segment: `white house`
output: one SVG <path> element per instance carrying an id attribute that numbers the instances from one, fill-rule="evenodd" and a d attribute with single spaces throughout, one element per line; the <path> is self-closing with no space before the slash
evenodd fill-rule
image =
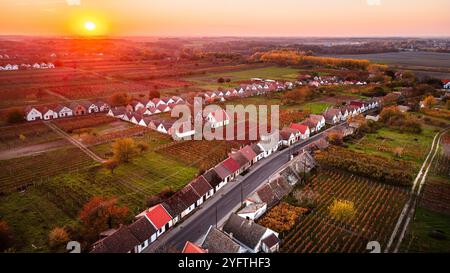
<path id="1" fill-rule="evenodd" d="M 219 109 L 221 110 L 210 112 L 206 117 L 206 119 L 212 128 L 217 128 L 228 125 L 229 123 L 229 117 L 225 110 Z"/>
<path id="2" fill-rule="evenodd" d="M 297 123 L 292 123 L 290 126 L 291 129 L 294 129 L 299 131 L 300 133 L 300 139 L 304 140 L 310 137 L 311 132 L 310 131 L 309 127 L 305 125 Z"/>
<path id="3" fill-rule="evenodd" d="M 86 108 L 88 111 L 88 113 L 98 113 L 100 110 L 98 106 L 99 105 L 94 104 L 96 103 L 91 103 L 90 102 L 86 103 Z"/>
<path id="4" fill-rule="evenodd" d="M 266 212 L 267 208 L 267 204 L 265 203 L 252 203 L 237 212 L 237 215 L 245 219 L 252 220 L 256 220 L 260 217 Z"/>
<path id="5" fill-rule="evenodd" d="M 160 104 L 157 108 L 157 110 L 159 110 L 161 112 L 167 112 L 171 111 L 171 109 L 168 105 L 164 104 Z"/>
<path id="6" fill-rule="evenodd" d="M 296 142 L 297 140 L 297 138 L 294 131 L 289 128 L 284 128 L 284 129 L 280 131 L 280 138 L 282 141 L 283 146 L 290 146 Z M 298 133 L 298 130 L 294 130 L 297 131 Z"/>
<path id="7" fill-rule="evenodd" d="M 309 117 L 313 122 L 317 123 L 317 131 L 320 131 L 324 126 L 325 128 L 326 121 L 324 116 L 320 115 L 311 114 Z"/>
<path id="8" fill-rule="evenodd" d="M 214 190 L 213 188 L 203 176 L 199 176 L 193 180 L 190 184 L 190 185 L 197 194 L 199 197 L 196 203 L 196 206 L 199 206 L 208 199 L 214 194 Z"/>
<path id="9" fill-rule="evenodd" d="M 68 117 L 73 116 L 73 110 L 65 106 L 60 105 L 55 108 L 55 112 L 57 112 L 59 117 Z"/>
<path id="10" fill-rule="evenodd" d="M 110 110 L 110 105 L 102 101 L 99 101 L 95 103 L 98 108 L 99 111 L 101 112 L 105 112 Z"/>
<path id="11" fill-rule="evenodd" d="M 27 107 L 25 110 L 26 120 L 29 121 L 42 120 L 43 118 L 41 111 L 34 107 Z"/>
<path id="12" fill-rule="evenodd" d="M 42 111 L 42 115 L 44 120 L 49 120 L 58 118 L 58 113 L 53 110 L 46 107 L 44 107 Z"/>
<path id="13" fill-rule="evenodd" d="M 341 108 L 340 110 L 341 114 L 341 121 L 344 121 L 348 119 L 349 115 L 349 111 L 345 108 Z"/>
<path id="14" fill-rule="evenodd" d="M 282 144 L 282 140 L 279 136 L 279 131 L 275 131 L 273 132 L 265 135 L 261 135 L 261 140 L 258 144 L 258 145 L 264 153 L 264 157 L 266 157 L 270 156 L 273 152 L 277 151 Z"/>
<path id="15" fill-rule="evenodd" d="M 443 80 L 443 88 L 446 89 L 450 89 L 450 80 Z"/>
<path id="16" fill-rule="evenodd" d="M 229 218 L 223 227 L 223 231 L 228 234 L 232 234 L 232 238 L 238 243 L 252 253 L 257 253 L 261 251 L 265 251 L 272 252 L 278 251 L 279 245 L 278 233 L 272 230 L 262 226 L 258 224 L 251 220 L 240 217 L 235 214 L 231 214 Z M 268 245 L 265 249 L 263 246 L 263 242 L 265 238 L 276 237 L 275 242 L 265 243 Z"/>

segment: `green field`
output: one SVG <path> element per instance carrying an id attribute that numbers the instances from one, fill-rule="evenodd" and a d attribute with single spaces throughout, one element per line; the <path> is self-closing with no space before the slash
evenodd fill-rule
<path id="1" fill-rule="evenodd" d="M 446 252 L 446 253 L 450 252 L 450 216 L 432 211 L 421 207 L 418 207 L 416 211 L 415 219 L 411 224 L 410 229 L 404 242 L 402 245 L 403 251 L 410 252 Z M 442 231 L 446 236 L 444 240 L 439 240 L 430 236 L 430 233 L 436 230 Z"/>
<path id="2" fill-rule="evenodd" d="M 313 114 L 322 114 L 327 108 L 331 106 L 331 104 L 323 102 L 311 102 L 303 105 L 302 104 L 302 108 L 303 110 L 311 112 Z"/>
<path id="3" fill-rule="evenodd" d="M 367 134 L 361 139 L 348 143 L 349 148 L 358 152 L 363 152 L 369 154 L 386 157 L 387 158 L 413 162 L 418 168 L 421 165 L 429 149 L 435 134 L 434 129 L 428 128 L 424 128 L 421 134 L 402 133 L 388 128 L 381 128 L 377 133 L 371 134 Z M 397 148 L 402 148 L 403 152 L 400 158 L 395 156 L 394 151 Z"/>
<path id="4" fill-rule="evenodd" d="M 198 76 L 189 77 L 185 79 L 189 81 L 194 82 L 198 87 L 210 90 L 216 89 L 220 87 L 225 88 L 232 88 L 238 86 L 240 81 L 246 81 L 252 78 L 258 78 L 278 80 L 288 80 L 293 81 L 297 79 L 299 74 L 299 70 L 294 68 L 286 67 L 271 66 L 271 67 L 252 69 L 237 71 L 216 73 L 212 73 Z M 230 79 L 230 82 L 228 83 L 219 84 L 217 81 L 221 77 L 225 79 Z"/>

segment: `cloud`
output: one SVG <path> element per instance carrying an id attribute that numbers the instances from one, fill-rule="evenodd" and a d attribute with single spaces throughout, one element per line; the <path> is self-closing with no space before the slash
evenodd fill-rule
<path id="1" fill-rule="evenodd" d="M 77 6 L 81 5 L 81 0 L 66 0 L 66 3 L 70 6 Z"/>
<path id="2" fill-rule="evenodd" d="M 370 6 L 380 6 L 381 4 L 381 0 L 366 0 L 367 4 Z"/>

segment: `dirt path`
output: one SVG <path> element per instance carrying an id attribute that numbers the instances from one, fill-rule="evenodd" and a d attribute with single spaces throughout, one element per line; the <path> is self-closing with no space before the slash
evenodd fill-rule
<path id="1" fill-rule="evenodd" d="M 57 133 L 63 137 L 75 146 L 77 147 L 94 160 L 100 163 L 104 163 L 106 160 L 100 157 L 89 149 L 89 148 L 82 143 L 75 139 L 71 136 L 62 130 L 54 124 L 51 122 L 44 122 L 47 126 Z"/>
<path id="2" fill-rule="evenodd" d="M 53 96 L 55 96 L 62 99 L 63 100 L 69 102 L 73 101 L 68 98 L 62 95 L 52 91 L 46 88 L 42 90 L 44 90 L 44 91 Z"/>
<path id="3" fill-rule="evenodd" d="M 414 216 L 417 204 L 422 188 L 425 183 L 429 170 L 438 151 L 441 138 L 441 136 L 449 129 L 445 129 L 435 135 L 429 152 L 416 178 L 413 183 L 410 194 L 410 197 L 404 207 L 401 213 L 388 243 L 386 247 L 384 252 L 387 253 L 392 252 L 396 253 L 399 249 L 403 239 L 408 227 L 411 220 Z"/>
<path id="4" fill-rule="evenodd" d="M 34 155 L 58 149 L 65 146 L 69 145 L 69 144 L 65 139 L 62 139 L 58 140 L 44 143 L 31 145 L 12 149 L 1 151 L 0 152 L 0 160 L 5 160 L 17 158 Z"/>

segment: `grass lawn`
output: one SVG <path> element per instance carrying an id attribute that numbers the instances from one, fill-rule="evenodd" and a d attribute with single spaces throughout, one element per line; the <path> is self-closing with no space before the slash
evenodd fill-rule
<path id="1" fill-rule="evenodd" d="M 6 221 L 13 231 L 14 241 L 14 249 L 18 252 L 48 252 L 47 240 L 49 231 L 56 226 L 63 226 L 74 221 L 64 213 L 59 204 L 55 204 L 48 200 L 46 196 L 35 189 L 30 189 L 23 193 L 14 193 L 7 196 L 0 197 L 0 213 L 2 220 Z"/>
<path id="2" fill-rule="evenodd" d="M 313 114 L 322 114 L 327 108 L 331 106 L 331 104 L 324 102 L 311 102 L 304 104 L 301 108 L 306 111 L 307 110 L 311 112 Z"/>
<path id="3" fill-rule="evenodd" d="M 218 87 L 229 88 L 236 87 L 239 81 L 249 80 L 252 78 L 260 78 L 278 80 L 289 80 L 291 81 L 296 80 L 299 74 L 299 70 L 294 68 L 286 67 L 271 66 L 271 67 L 260 68 L 237 71 L 214 73 L 186 78 L 186 80 L 193 82 L 199 87 L 206 89 L 217 89 Z M 221 84 L 217 83 L 217 79 L 221 77 L 225 79 L 229 78 L 231 80 L 229 83 L 225 83 Z"/>
<path id="4" fill-rule="evenodd" d="M 148 131 L 142 136 L 138 136 L 132 137 L 136 143 L 143 143 L 148 144 L 149 150 L 153 150 L 159 146 L 170 143 L 173 141 L 171 137 L 155 131 Z M 111 156 L 112 149 L 111 146 L 113 141 L 97 145 L 91 146 L 90 149 L 103 158 L 107 158 Z"/>
<path id="5" fill-rule="evenodd" d="M 435 134 L 434 130 L 430 127 L 424 127 L 421 134 L 402 133 L 388 128 L 383 128 L 374 134 L 366 134 L 362 139 L 354 141 L 353 143 L 348 143 L 349 148 L 359 152 L 403 160 L 413 162 L 419 168 L 423 161 L 429 149 Z M 403 148 L 403 153 L 400 158 L 396 158 L 394 154 L 394 149 L 398 147 Z"/>
<path id="6" fill-rule="evenodd" d="M 409 232 L 406 239 L 402 245 L 403 251 L 412 252 L 450 252 L 450 216 L 445 214 L 438 213 L 419 207 L 416 209 L 416 215 L 415 220 L 411 223 Z M 431 237 L 430 234 L 434 230 L 443 231 L 446 236 L 446 239 L 440 240 Z"/>

